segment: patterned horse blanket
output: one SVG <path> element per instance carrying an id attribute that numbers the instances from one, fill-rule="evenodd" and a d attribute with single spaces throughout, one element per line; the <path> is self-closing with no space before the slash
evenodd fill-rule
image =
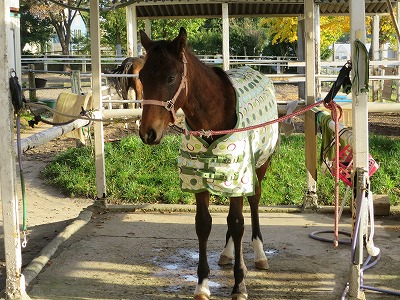
<path id="1" fill-rule="evenodd" d="M 225 135 L 214 142 L 210 145 L 200 137 L 189 135 L 183 135 L 178 159 L 181 187 L 183 191 L 194 192 L 199 192 L 207 190 L 213 194 L 225 196 L 245 196 L 254 195 L 257 179 L 255 170 L 266 162 L 275 149 L 279 139 L 278 122 L 268 126 L 253 130 L 249 130 Z M 227 71 L 237 94 L 237 123 L 235 128 L 242 128 L 263 123 L 277 118 L 278 114 L 274 88 L 272 82 L 260 73 L 248 67 L 243 67 Z M 189 126 L 185 124 L 186 128 L 190 130 Z"/>

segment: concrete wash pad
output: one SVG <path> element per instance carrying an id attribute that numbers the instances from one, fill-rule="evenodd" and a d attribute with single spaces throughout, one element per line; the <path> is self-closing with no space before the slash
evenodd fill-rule
<path id="1" fill-rule="evenodd" d="M 32 282 L 28 288 L 28 295 L 33 299 L 180 299 L 191 299 L 196 283 L 197 253 L 197 240 L 194 223 L 195 213 L 167 213 L 138 211 L 136 212 L 124 212 L 94 213 L 90 222 L 62 244 L 54 256 L 43 270 Z M 250 299 L 339 299 L 349 278 L 350 254 L 350 246 L 344 244 L 334 249 L 332 244 L 311 239 L 308 235 L 315 231 L 333 229 L 333 216 L 329 214 L 305 213 L 261 213 L 260 220 L 264 240 L 265 250 L 269 259 L 270 270 L 264 272 L 254 268 L 251 238 L 250 215 L 245 213 L 246 229 L 243 244 L 245 260 L 248 270 L 246 282 Z M 392 290 L 400 290 L 400 227 L 399 217 L 376 217 L 375 238 L 375 245 L 381 249 L 382 257 L 378 264 L 364 273 L 364 284 Z M 232 267 L 219 267 L 217 261 L 225 242 L 226 224 L 226 213 L 212 213 L 213 226 L 209 241 L 210 287 L 213 299 L 229 299 L 233 282 L 233 274 Z M 367 291 L 367 299 L 394 299 L 398 297 Z M 340 230 L 351 232 L 351 218 L 346 214 L 341 221 Z M 332 238 L 334 234 L 324 234 L 325 238 Z M 345 235 L 341 239 L 349 239 Z"/>

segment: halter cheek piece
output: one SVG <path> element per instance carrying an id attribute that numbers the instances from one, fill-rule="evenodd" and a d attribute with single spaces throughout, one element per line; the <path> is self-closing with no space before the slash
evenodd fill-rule
<path id="1" fill-rule="evenodd" d="M 182 52 L 183 72 L 180 84 L 173 98 L 167 101 L 155 100 L 145 99 L 142 101 L 142 105 L 151 105 L 162 106 L 168 111 L 170 111 L 173 119 L 173 123 L 175 123 L 176 117 L 174 107 L 174 105 L 177 99 L 181 92 L 185 87 L 186 91 L 186 96 L 188 92 L 187 81 L 187 61 L 184 52 Z"/>

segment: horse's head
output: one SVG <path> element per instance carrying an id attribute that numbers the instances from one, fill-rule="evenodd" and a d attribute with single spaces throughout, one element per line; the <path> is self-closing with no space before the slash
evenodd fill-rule
<path id="1" fill-rule="evenodd" d="M 147 36 L 145 32 L 140 31 L 141 42 L 146 51 L 145 63 L 139 74 L 143 87 L 143 109 L 141 123 L 139 130 L 139 135 L 144 143 L 152 145 L 160 143 L 167 129 L 169 124 L 175 122 L 175 113 L 177 109 L 181 108 L 186 100 L 187 87 L 186 82 L 186 58 L 184 53 L 187 41 L 187 35 L 185 29 L 181 27 L 179 35 L 174 40 L 170 41 L 163 40 L 159 41 L 153 41 Z"/>

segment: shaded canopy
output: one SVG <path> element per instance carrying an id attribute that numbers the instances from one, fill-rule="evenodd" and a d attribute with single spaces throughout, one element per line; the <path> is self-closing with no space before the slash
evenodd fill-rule
<path id="1" fill-rule="evenodd" d="M 138 0 L 112 0 L 109 7 L 121 7 L 136 4 L 137 8 L 137 16 L 139 19 L 146 18 L 159 18 L 186 17 L 200 18 L 203 17 L 220 17 L 222 13 L 221 1 L 217 0 L 211 0 L 207 1 L 201 0 Z M 223 1 L 229 5 L 229 17 L 262 16 L 296 16 L 300 14 L 304 14 L 304 0 L 231 0 L 233 1 Z M 349 0 L 321 0 L 314 3 L 319 5 L 321 14 L 329 15 L 330 14 L 349 14 Z M 365 6 L 366 14 L 385 14 L 389 12 L 388 4 L 386 0 L 365 0 Z M 397 1 L 391 1 L 393 6 Z"/>

